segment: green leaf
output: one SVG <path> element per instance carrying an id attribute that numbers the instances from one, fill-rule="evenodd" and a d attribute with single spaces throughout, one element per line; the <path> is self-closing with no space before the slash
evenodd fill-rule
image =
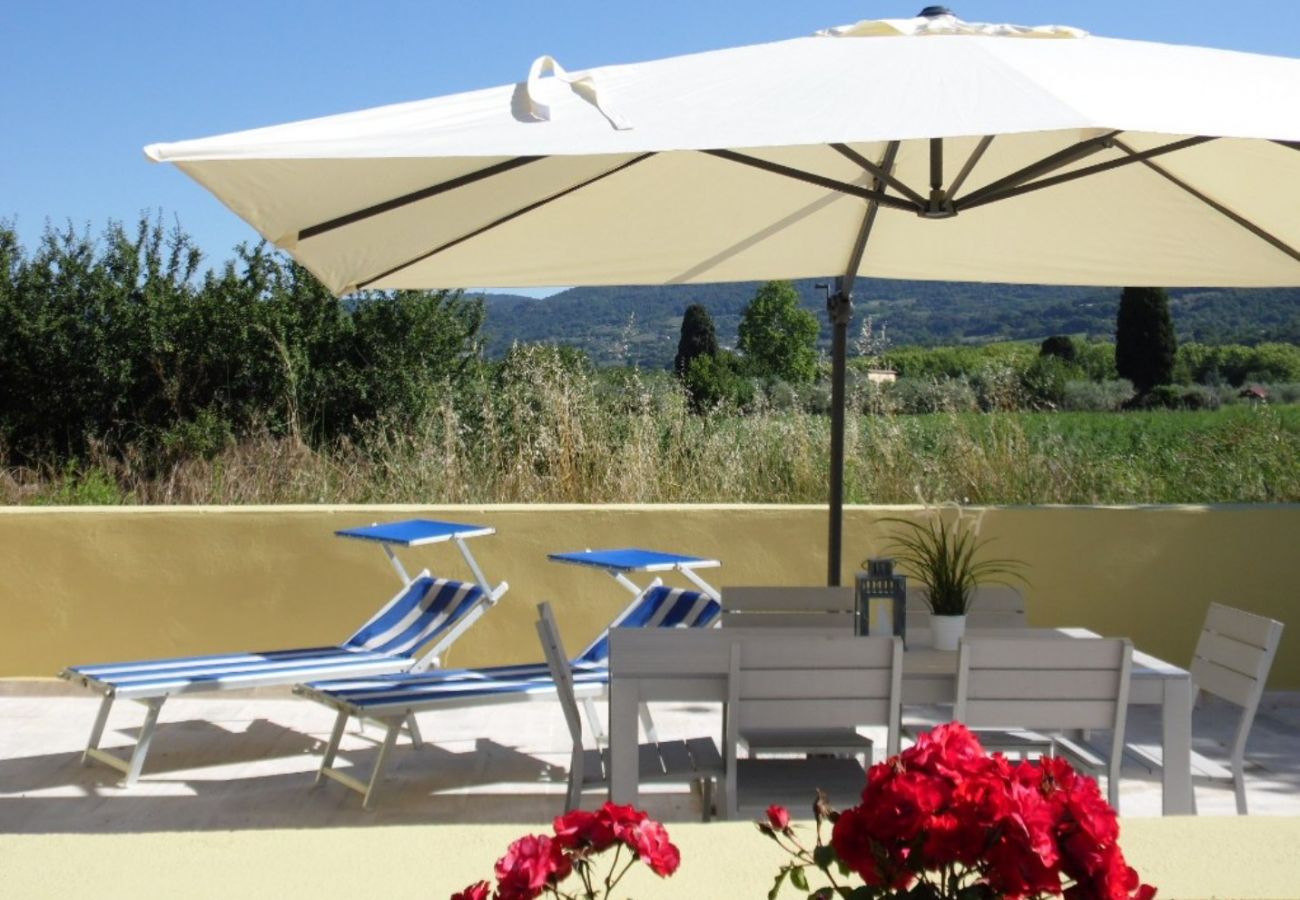
<path id="1" fill-rule="evenodd" d="M 884 895 L 883 890 L 865 885 L 854 888 L 843 887 L 839 889 L 840 896 L 846 900 L 876 900 Z"/>
<path id="2" fill-rule="evenodd" d="M 768 894 L 768 900 L 775 900 L 783 883 L 790 871 L 790 866 L 785 866 L 780 869 L 775 879 L 772 887 Z"/>
<path id="3" fill-rule="evenodd" d="M 802 891 L 807 891 L 810 887 L 805 873 L 803 867 L 795 867 L 790 870 L 790 880 L 793 886 Z"/>
<path id="4" fill-rule="evenodd" d="M 839 861 L 834 849 L 830 846 L 826 845 L 818 845 L 813 852 L 813 858 L 816 865 L 824 871 L 829 871 L 830 866 Z"/>

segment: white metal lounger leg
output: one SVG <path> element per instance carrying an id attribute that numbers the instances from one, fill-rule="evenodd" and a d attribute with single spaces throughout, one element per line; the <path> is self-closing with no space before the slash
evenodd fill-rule
<path id="1" fill-rule="evenodd" d="M 421 733 L 414 713 L 412 712 L 407 714 L 405 721 L 405 726 L 411 738 L 412 746 L 416 749 L 421 748 L 423 743 Z"/>
<path id="2" fill-rule="evenodd" d="M 350 714 L 345 710 L 339 710 L 328 744 L 315 780 L 315 784 L 320 784 L 332 768 Z"/>
<path id="3" fill-rule="evenodd" d="M 112 706 L 115 698 L 111 693 L 104 695 L 100 706 L 88 741 L 86 750 L 83 754 L 82 765 L 87 767 L 96 756 L 92 751 L 97 750 Z"/>
<path id="4" fill-rule="evenodd" d="M 125 771 L 124 786 L 130 787 L 135 784 L 140 774 L 156 728 L 157 720 L 165 698 L 156 698 L 145 701 L 147 708 L 146 716 L 140 731 L 136 746 Z"/>
<path id="5" fill-rule="evenodd" d="M 349 715 L 348 711 L 340 711 L 331 737 L 331 741 L 317 776 L 317 783 L 323 778 L 329 778 L 363 795 L 363 808 L 369 809 L 377 785 L 385 767 L 388 758 L 405 721 L 404 717 L 379 720 L 386 728 L 385 738 L 368 781 L 364 782 L 347 772 L 341 771 L 333 766 L 339 744 Z"/>
<path id="6" fill-rule="evenodd" d="M 386 735 L 373 769 L 363 797 L 363 808 L 369 810 L 374 793 L 402 725 L 402 719 L 397 719 L 388 723 Z"/>
<path id="7" fill-rule="evenodd" d="M 105 725 L 113 697 L 106 697 L 97 716 L 90 740 L 83 756 L 83 763 L 92 758 L 124 773 L 123 786 L 130 787 L 136 783 L 142 769 L 156 726 L 160 710 L 166 698 L 161 697 L 138 701 L 147 706 L 146 716 L 140 731 L 138 739 L 129 761 L 125 761 L 113 754 L 98 748 L 98 743 Z"/>
<path id="8" fill-rule="evenodd" d="M 641 724 L 643 730 L 649 743 L 658 744 L 657 730 L 647 704 L 641 704 L 638 711 Z"/>
<path id="9" fill-rule="evenodd" d="M 594 697 L 588 696 L 583 698 L 584 708 L 594 740 L 598 748 L 608 746 L 608 737 L 601 721 Z"/>

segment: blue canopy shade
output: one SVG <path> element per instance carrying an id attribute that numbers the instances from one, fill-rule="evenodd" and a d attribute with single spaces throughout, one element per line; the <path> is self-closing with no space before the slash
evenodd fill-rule
<path id="1" fill-rule="evenodd" d="M 620 548 L 549 554 L 548 558 L 553 561 L 587 566 L 616 571 L 667 571 L 675 568 L 690 569 L 717 567 L 721 563 L 717 560 L 667 553 L 637 548 Z"/>
<path id="2" fill-rule="evenodd" d="M 382 523 L 335 531 L 338 536 L 379 542 L 410 547 L 441 542 L 457 538 L 466 538 L 495 534 L 495 529 L 490 527 L 421 519 L 412 519 L 390 523 Z"/>

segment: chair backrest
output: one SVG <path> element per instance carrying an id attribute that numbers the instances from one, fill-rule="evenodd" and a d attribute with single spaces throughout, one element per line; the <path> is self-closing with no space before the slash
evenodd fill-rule
<path id="1" fill-rule="evenodd" d="M 1013 585 L 987 584 L 976 587 L 970 611 L 967 616 L 967 627 L 977 629 L 995 629 L 1022 628 L 1027 626 L 1027 608 L 1023 593 Z M 909 583 L 906 598 L 906 625 L 909 644 L 915 639 L 923 638 L 931 629 L 931 614 L 925 596 L 926 588 Z M 919 640 L 923 646 L 927 641 Z"/>
<path id="2" fill-rule="evenodd" d="M 613 628 L 633 628 L 660 629 L 664 628 L 697 629 L 707 628 L 715 624 L 721 611 L 718 602 L 703 592 L 653 584 L 632 601 L 597 638 L 576 657 L 575 662 L 593 665 L 607 665 L 609 660 L 609 630 Z"/>
<path id="3" fill-rule="evenodd" d="M 1109 729 L 1118 735 L 1117 750 L 1121 750 L 1128 694 L 1132 652 L 1131 641 L 1118 638 L 1013 637 L 963 639 L 959 648 L 957 691 L 954 718 L 972 728 L 1025 729 Z"/>
<path id="4" fill-rule="evenodd" d="M 901 637 L 885 636 L 858 637 L 854 635 L 729 631 L 724 628 L 719 634 L 734 636 L 728 650 L 728 702 L 725 720 L 725 790 L 730 818 L 739 810 L 738 749 L 745 731 L 838 729 L 863 725 L 885 725 L 889 730 L 888 753 L 897 753 L 899 736 L 903 648 Z"/>
<path id="5" fill-rule="evenodd" d="M 854 597 L 852 587 L 792 586 L 741 586 L 722 588 L 722 628 L 761 628 L 839 630 L 851 635 L 854 625 Z"/>
<path id="6" fill-rule="evenodd" d="M 1190 670 L 1195 687 L 1242 707 L 1243 711 L 1234 748 L 1234 759 L 1244 752 L 1245 741 L 1267 681 L 1268 674 L 1276 654 L 1284 626 L 1282 622 L 1216 603 L 1211 603 L 1194 654 Z"/>
<path id="7" fill-rule="evenodd" d="M 903 649 L 901 639 L 893 636 L 858 636 L 750 633 L 734 638 L 729 649 L 729 753 L 732 737 L 747 729 L 799 729 L 886 725 L 893 736 L 899 729 Z"/>
<path id="8" fill-rule="evenodd" d="M 495 600 L 497 594 L 490 595 L 476 584 L 432 577 L 426 569 L 408 584 L 355 633 L 344 642 L 344 646 L 406 656 L 438 637 L 446 635 L 471 614 L 476 618 L 484 600 L 490 597 Z"/>

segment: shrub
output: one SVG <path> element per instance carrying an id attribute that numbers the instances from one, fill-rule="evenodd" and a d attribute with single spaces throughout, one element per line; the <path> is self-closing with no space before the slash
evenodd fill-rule
<path id="1" fill-rule="evenodd" d="M 1120 410 L 1134 395 L 1132 384 L 1125 380 L 1099 381 L 1070 381 L 1065 384 L 1060 405 L 1062 410 L 1085 412 L 1111 412 Z"/>
<path id="2" fill-rule="evenodd" d="M 1218 391 L 1208 387 L 1199 385 L 1191 386 L 1163 385 L 1153 388 L 1145 394 L 1139 395 L 1125 405 L 1128 409 L 1217 410 L 1222 403 Z"/>
<path id="3" fill-rule="evenodd" d="M 972 412 L 978 410 L 978 402 L 974 391 L 965 379 L 949 378 L 935 379 L 903 378 L 894 383 L 892 393 L 899 411 L 905 413 L 939 413 Z"/>

